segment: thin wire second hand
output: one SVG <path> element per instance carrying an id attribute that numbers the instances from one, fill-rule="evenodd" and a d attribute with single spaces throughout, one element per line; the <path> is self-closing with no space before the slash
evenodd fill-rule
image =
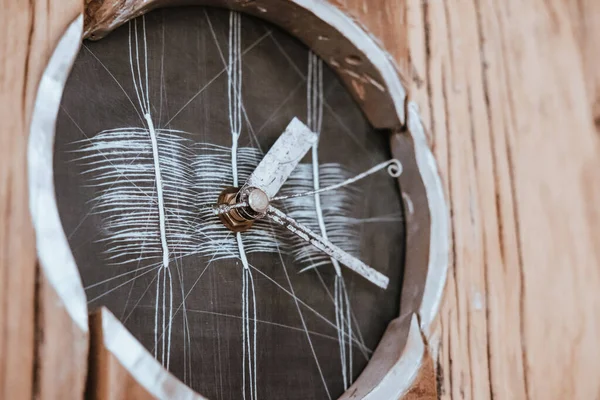
<path id="1" fill-rule="evenodd" d="M 326 187 L 321 189 L 292 195 L 275 197 L 270 200 L 282 200 L 306 196 L 324 192 L 333 190 L 344 187 L 353 183 L 354 183 L 387 167 L 389 176 L 396 178 L 400 176 L 402 172 L 402 165 L 400 161 L 396 159 L 391 159 L 375 166 L 366 171 L 344 181 L 340 183 Z"/>
<path id="2" fill-rule="evenodd" d="M 312 195 L 341 188 L 349 185 L 363 179 L 368 176 L 373 174 L 387 167 L 389 175 L 396 178 L 400 176 L 402 172 L 402 165 L 400 161 L 396 159 L 392 159 L 381 163 L 364 172 L 359 174 L 340 183 L 316 190 L 291 195 L 274 197 L 270 201 L 283 200 Z M 220 204 L 211 208 L 215 215 L 220 215 L 225 214 L 234 209 L 248 207 L 248 202 L 239 202 L 241 203 L 229 204 Z"/>

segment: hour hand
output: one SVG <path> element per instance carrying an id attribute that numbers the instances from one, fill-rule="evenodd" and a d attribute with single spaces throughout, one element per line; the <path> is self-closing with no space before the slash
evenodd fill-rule
<path id="1" fill-rule="evenodd" d="M 241 189 L 233 188 L 225 188 L 219 197 L 215 212 L 226 227 L 235 232 L 243 232 L 251 227 L 255 219 L 263 217 L 272 199 L 277 193 L 301 160 L 317 141 L 319 137 L 298 119 L 294 118 L 290 123 L 245 182 Z"/>
<path id="2" fill-rule="evenodd" d="M 389 278 L 375 270 L 361 261 L 341 249 L 326 239 L 318 235 L 306 227 L 273 206 L 268 206 L 267 215 L 270 219 L 281 225 L 339 262 L 349 268 L 356 272 L 371 282 L 384 289 L 386 289 L 389 283 Z"/>
<path id="3" fill-rule="evenodd" d="M 294 118 L 288 125 L 283 133 L 267 153 L 256 168 L 249 177 L 242 188 L 242 192 L 248 188 L 256 188 L 260 190 L 271 200 L 277 193 L 301 160 L 318 140 L 318 136 L 297 118 Z"/>

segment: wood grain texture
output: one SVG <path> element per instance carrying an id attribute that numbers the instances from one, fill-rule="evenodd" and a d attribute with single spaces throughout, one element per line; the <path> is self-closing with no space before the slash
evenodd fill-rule
<path id="1" fill-rule="evenodd" d="M 600 149 L 587 96 L 592 78 L 581 52 L 598 45 L 600 37 L 587 33 L 577 37 L 569 19 L 567 1 L 431 1 L 407 0 L 412 82 L 411 98 L 420 105 L 450 201 L 452 220 L 452 265 L 440 322 L 441 344 L 436 358 L 442 398 L 591 399 L 599 397 L 597 332 L 600 328 L 598 220 L 597 208 L 600 179 Z"/>
<path id="2" fill-rule="evenodd" d="M 6 0 L 1 3 L 0 24 L 3 38 L 0 42 L 0 147 L 0 238 L 0 364 L 0 398 L 25 399 L 34 395 L 40 398 L 65 398 L 65 377 L 56 376 L 70 363 L 64 361 L 71 352 L 53 342 L 52 346 L 39 346 L 35 343 L 52 341 L 57 337 L 64 337 L 64 316 L 52 314 L 56 300 L 43 275 L 36 271 L 34 238 L 27 200 L 27 161 L 26 156 L 29 127 L 37 86 L 47 61 L 59 38 L 69 23 L 80 13 L 81 5 L 78 0 L 55 2 L 35 1 L 27 2 Z M 42 364 L 35 357 L 42 355 L 46 358 Z M 39 325 L 49 321 L 53 322 L 43 327 Z M 74 363 L 73 367 L 78 368 L 82 366 Z"/>

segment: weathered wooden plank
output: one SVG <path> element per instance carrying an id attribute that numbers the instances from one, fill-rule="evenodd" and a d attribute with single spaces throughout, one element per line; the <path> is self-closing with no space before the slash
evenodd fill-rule
<path id="1" fill-rule="evenodd" d="M 597 203 L 600 178 L 599 145 L 586 93 L 586 74 L 565 4 L 559 1 L 505 2 L 477 1 L 430 2 L 408 1 L 410 57 L 415 72 L 410 93 L 422 109 L 452 208 L 453 271 L 450 275 L 441 320 L 442 340 L 437 359 L 443 398 L 596 398 L 599 392 L 597 366 L 599 351 L 594 335 L 600 325 L 598 305 L 598 234 L 597 215 L 588 204 Z M 587 43 L 598 43 L 598 36 L 586 36 Z"/>
<path id="2" fill-rule="evenodd" d="M 92 314 L 90 318 L 91 338 L 89 380 L 90 384 L 85 398 L 103 400 L 134 399 L 151 399 L 206 400 L 163 369 L 162 365 L 144 348 L 106 308 L 101 308 Z"/>
<path id="3" fill-rule="evenodd" d="M 57 324 L 62 318 L 61 314 L 50 315 L 53 303 L 46 302 L 54 299 L 43 274 L 38 274 L 37 279 L 40 290 L 36 291 L 36 266 L 35 247 L 27 197 L 27 141 L 32 111 L 39 80 L 55 45 L 67 26 L 81 12 L 81 3 L 75 0 L 49 3 L 41 1 L 26 2 L 9 0 L 3 2 L 0 16 L 2 35 L 0 50 L 0 134 L 0 227 L 0 311 L 0 398 L 27 398 L 41 393 L 42 385 L 45 390 L 42 397 L 60 396 L 68 392 L 53 388 L 52 378 L 44 374 L 52 374 L 56 382 L 56 375 L 70 368 L 64 359 L 64 347 L 56 346 L 51 352 L 41 351 L 57 368 L 50 370 L 39 364 L 35 358 L 38 351 L 36 340 L 42 340 L 42 330 L 36 329 L 36 323 L 47 318 L 53 321 L 52 329 L 43 331 L 46 341 L 64 334 L 65 324 Z"/>
<path id="4" fill-rule="evenodd" d="M 2 143 L 0 200 L 3 210 L 0 219 L 2 230 L 0 238 L 0 262 L 2 288 L 0 294 L 2 309 L 0 348 L 0 394 L 1 398 L 79 398 L 84 392 L 87 358 L 87 344 L 86 333 L 72 321 L 43 270 L 36 268 L 34 239 L 29 210 L 27 168 L 27 142 L 33 107 L 42 73 L 59 39 L 81 10 L 81 4 L 76 1 L 56 3 L 36 2 L 10 2 L 3 4 L 2 23 L 5 40 L 1 49 L 2 71 L 0 77 L 2 110 L 0 139 Z"/>

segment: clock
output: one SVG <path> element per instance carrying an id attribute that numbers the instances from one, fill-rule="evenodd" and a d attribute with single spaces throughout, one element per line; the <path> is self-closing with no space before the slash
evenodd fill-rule
<path id="1" fill-rule="evenodd" d="M 445 209 L 435 166 L 426 144 L 416 109 L 408 102 L 388 57 L 365 34 L 330 7 L 264 1 L 230 4 L 231 10 L 201 6 L 171 8 L 135 7 L 122 15 L 87 21 L 88 37 L 77 52 L 71 50 L 72 69 L 61 87 L 53 133 L 40 132 L 44 140 L 31 139 L 34 150 L 47 154 L 46 188 L 34 187 L 47 195 L 56 219 L 33 215 L 37 231 L 54 228 L 57 236 L 38 246 L 58 247 L 80 280 L 88 311 L 104 307 L 108 337 L 118 331 L 133 344 L 112 347 L 111 352 L 125 360 L 129 346 L 140 350 L 162 377 L 210 399 L 268 398 L 319 399 L 374 395 L 374 390 L 401 390 L 401 385 L 384 386 L 386 376 L 395 368 L 412 368 L 401 363 L 420 331 L 426 331 L 435 314 L 445 275 Z M 42 181 L 41 165 L 33 166 L 31 182 Z M 47 269 L 57 268 L 50 254 L 41 260 Z"/>

